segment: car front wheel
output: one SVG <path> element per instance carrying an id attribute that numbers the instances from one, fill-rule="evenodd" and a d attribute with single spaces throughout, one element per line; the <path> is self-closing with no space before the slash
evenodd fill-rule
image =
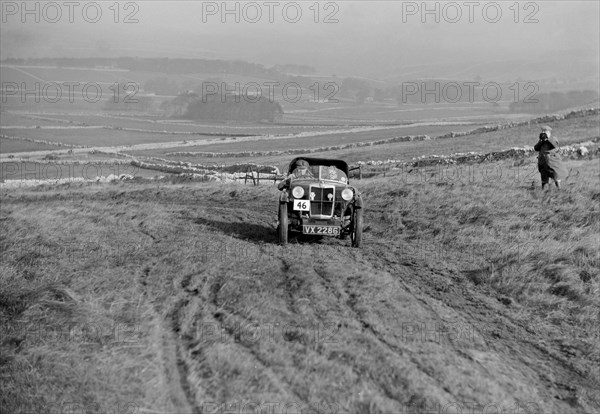
<path id="1" fill-rule="evenodd" d="M 279 243 L 283 244 L 287 244 L 288 240 L 288 211 L 287 213 L 288 208 L 287 203 L 280 203 L 279 207 L 278 220 L 279 220 L 278 233 Z"/>
<path id="2" fill-rule="evenodd" d="M 353 217 L 351 238 L 352 246 L 360 249 L 362 243 L 363 221 L 363 212 L 362 208 L 358 208 L 354 210 Z"/>

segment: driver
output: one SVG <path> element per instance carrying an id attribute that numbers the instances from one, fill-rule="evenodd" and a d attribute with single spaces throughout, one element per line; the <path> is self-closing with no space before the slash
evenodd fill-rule
<path id="1" fill-rule="evenodd" d="M 293 173 L 291 174 L 285 179 L 280 182 L 278 186 L 279 190 L 281 190 L 289 186 L 290 182 L 295 179 L 302 178 L 315 178 L 308 168 L 310 164 L 306 160 L 300 159 L 295 162 L 294 167 Z"/>

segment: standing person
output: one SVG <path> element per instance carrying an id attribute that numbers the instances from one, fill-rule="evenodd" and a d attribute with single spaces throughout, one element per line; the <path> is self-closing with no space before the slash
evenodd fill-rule
<path id="1" fill-rule="evenodd" d="M 538 170 L 541 174 L 542 188 L 547 190 L 550 177 L 553 179 L 557 188 L 560 189 L 560 182 L 567 174 L 567 172 L 558 153 L 559 147 L 558 140 L 554 137 L 552 137 L 552 129 L 548 126 L 543 126 L 540 134 L 538 143 L 534 146 L 534 150 L 538 152 Z"/>

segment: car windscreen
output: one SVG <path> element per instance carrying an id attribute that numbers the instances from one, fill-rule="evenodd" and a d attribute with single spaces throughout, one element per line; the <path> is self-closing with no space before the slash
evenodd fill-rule
<path id="1" fill-rule="evenodd" d="M 339 169 L 334 166 L 319 166 L 321 179 L 326 180 L 339 181 L 343 182 L 347 182 L 347 177 L 345 173 Z"/>
<path id="2" fill-rule="evenodd" d="M 293 174 L 295 177 L 295 179 L 310 179 L 317 178 L 318 176 L 318 168 L 314 166 L 309 166 L 308 169 L 303 169 L 297 168 L 293 170 Z"/>
<path id="3" fill-rule="evenodd" d="M 305 172 L 298 168 L 294 169 L 292 173 L 293 173 L 295 180 L 308 179 L 317 179 L 335 181 L 346 183 L 348 182 L 348 178 L 346 174 L 341 170 L 333 166 L 311 165 Z"/>

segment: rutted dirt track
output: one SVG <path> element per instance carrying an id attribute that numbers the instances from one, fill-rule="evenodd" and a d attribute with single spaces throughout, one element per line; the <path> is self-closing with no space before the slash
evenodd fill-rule
<path id="1" fill-rule="evenodd" d="M 143 247 L 143 265 L 132 274 L 145 301 L 151 304 L 163 333 L 164 376 L 168 378 L 172 412 L 189 413 L 232 411 L 237 412 L 313 412 L 330 413 L 481 412 L 592 413 L 600 410 L 594 376 L 565 358 L 540 332 L 517 323 L 511 308 L 473 284 L 451 264 L 441 267 L 397 253 L 402 249 L 400 241 L 382 239 L 377 214 L 367 211 L 364 249 L 351 249 L 349 241 L 292 239 L 289 246 L 276 245 L 276 192 L 273 188 L 199 186 L 190 190 L 180 186 L 172 188 L 90 192 L 82 196 L 98 203 L 113 218 L 99 224 L 135 233 Z M 54 200 L 42 199 L 44 205 Z"/>
<path id="2" fill-rule="evenodd" d="M 500 301 L 477 290 L 454 268 L 432 269 L 425 263 L 399 256 L 396 242 L 378 240 L 368 232 L 363 250 L 348 248 L 349 242 L 327 239 L 319 241 L 293 240 L 289 247 L 277 246 L 274 233 L 275 207 L 267 189 L 260 194 L 244 189 L 227 194 L 220 192 L 201 199 L 180 218 L 185 227 L 201 234 L 199 251 L 204 265 L 172 274 L 172 294 L 158 307 L 170 309 L 166 324 L 176 341 L 180 384 L 189 406 L 180 408 L 197 412 L 236 404 L 269 402 L 281 409 L 285 405 L 342 412 L 405 412 L 429 409 L 478 408 L 554 413 L 563 412 L 594 412 L 598 407 L 593 399 L 595 385 L 526 326 L 518 326 Z M 148 297 L 160 295 L 164 288 L 164 265 L 156 265 L 145 270 L 144 283 Z M 157 244 L 166 243 L 170 236 L 151 229 Z"/>

